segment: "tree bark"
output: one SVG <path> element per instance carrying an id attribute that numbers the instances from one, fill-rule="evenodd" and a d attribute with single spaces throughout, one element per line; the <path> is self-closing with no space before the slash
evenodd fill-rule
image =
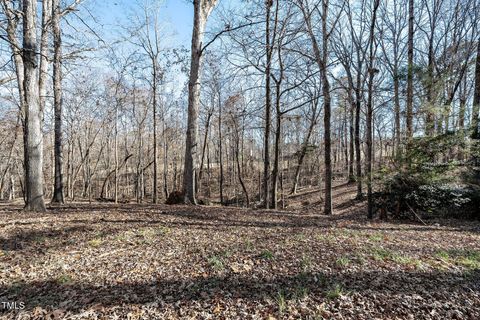
<path id="1" fill-rule="evenodd" d="M 414 22 L 414 0 L 409 0 L 408 10 L 409 14 L 408 29 L 408 46 L 407 53 L 408 57 L 407 84 L 407 92 L 406 111 L 406 115 L 407 137 L 409 144 L 413 136 L 413 50 Z"/>
<path id="2" fill-rule="evenodd" d="M 265 206 L 268 210 L 270 203 L 269 195 L 270 177 L 270 148 L 271 104 L 271 90 L 270 85 L 271 79 L 271 63 L 273 50 L 270 43 L 270 28 L 271 10 L 272 2 L 268 0 L 265 1 L 266 7 L 266 22 L 265 43 L 266 57 L 265 80 L 265 122 L 264 145 L 264 160 L 263 183 L 263 194 Z"/>
<path id="3" fill-rule="evenodd" d="M 296 194 L 300 175 L 301 168 L 303 164 L 307 151 L 309 142 L 315 126 L 317 120 L 317 116 L 316 112 L 317 108 L 315 106 L 314 110 L 315 110 L 313 115 L 308 129 L 307 134 L 303 143 L 302 146 L 295 171 L 294 178 L 293 186 L 291 190 L 291 194 Z"/>
<path id="4" fill-rule="evenodd" d="M 224 181 L 224 177 L 223 158 L 223 153 L 222 126 L 222 104 L 221 99 L 220 92 L 218 92 L 218 99 L 219 115 L 218 119 L 219 141 L 219 165 L 220 169 L 219 184 L 220 202 L 223 206 L 224 200 L 223 185 Z"/>
<path id="5" fill-rule="evenodd" d="M 373 219 L 373 195 L 372 176 L 373 142 L 373 82 L 376 71 L 374 68 L 374 60 L 375 56 L 374 49 L 375 34 L 374 36 L 375 29 L 377 10 L 379 6 L 379 0 L 375 0 L 373 4 L 372 18 L 370 27 L 369 48 L 369 61 L 368 70 L 369 74 L 367 108 L 367 121 L 366 125 L 367 133 L 367 200 L 368 204 L 367 209 L 367 215 L 368 219 Z"/>
<path id="6" fill-rule="evenodd" d="M 480 39 L 478 39 L 477 44 L 476 66 L 475 67 L 475 83 L 473 103 L 472 120 L 471 122 L 472 138 L 476 139 L 480 139 L 479 117 L 480 109 Z"/>
<path id="7" fill-rule="evenodd" d="M 40 110 L 43 112 L 45 106 L 46 96 L 47 86 L 46 88 L 48 73 L 48 68 L 49 60 L 48 62 L 49 44 L 49 31 L 50 27 L 53 23 L 52 14 L 53 14 L 52 5 L 54 0 L 42 0 L 42 23 L 40 43 L 40 51 L 39 86 L 39 98 Z M 51 31 L 55 32 L 54 30 Z"/>
<path id="8" fill-rule="evenodd" d="M 201 184 L 203 173 L 203 167 L 205 158 L 205 154 L 207 145 L 208 133 L 209 132 L 210 120 L 212 116 L 213 112 L 209 110 L 207 116 L 205 127 L 204 140 L 203 138 L 202 152 L 199 170 L 198 181 L 199 184 Z M 199 188 L 197 186 L 197 192 Z"/>
<path id="9" fill-rule="evenodd" d="M 202 44 L 206 23 L 209 15 L 218 1 L 216 0 L 194 0 L 194 17 L 191 50 L 191 59 L 189 81 L 188 86 L 189 90 L 188 99 L 188 112 L 185 155 L 184 164 L 183 190 L 185 203 L 197 205 L 196 196 L 196 189 L 195 185 L 196 177 L 196 162 L 198 143 L 198 118 L 200 98 L 200 74 L 202 55 Z"/>
<path id="10" fill-rule="evenodd" d="M 325 172 L 324 179 L 324 192 L 325 196 L 324 203 L 324 214 L 329 215 L 333 213 L 332 202 L 332 175 L 331 152 L 331 104 L 330 85 L 327 73 L 328 45 L 328 38 L 329 32 L 327 28 L 328 6 L 329 0 L 322 0 L 322 13 L 321 17 L 322 33 L 322 49 L 321 51 L 312 26 L 311 13 L 308 9 L 308 2 L 302 4 L 301 8 L 314 53 L 315 59 L 319 69 L 322 82 L 322 88 L 324 107 L 324 148 L 325 146 L 324 159 Z"/>
<path id="11" fill-rule="evenodd" d="M 361 95 L 359 86 L 360 84 L 360 75 L 357 75 L 357 87 L 355 90 L 356 94 L 355 105 L 356 103 L 355 110 L 355 144 L 356 166 L 357 192 L 356 199 L 359 200 L 363 199 L 362 167 L 361 162 L 361 149 L 360 128 L 361 106 Z"/>
<path id="12" fill-rule="evenodd" d="M 54 203 L 64 203 L 63 183 L 62 166 L 63 161 L 62 156 L 62 103 L 62 72 L 61 68 L 62 58 L 62 52 L 61 48 L 62 44 L 61 40 L 60 17 L 61 12 L 59 0 L 53 0 L 52 5 L 52 28 L 54 40 L 54 54 L 53 71 L 54 93 L 54 165 L 55 169 L 54 176 L 54 189 L 52 201 Z"/>
<path id="13" fill-rule="evenodd" d="M 349 100 L 350 104 L 349 111 L 349 163 L 348 182 L 351 183 L 355 182 L 354 165 L 355 158 L 354 147 L 354 113 L 355 105 L 353 101 L 353 99 L 351 99 L 351 88 L 349 88 L 349 95 L 350 99 Z"/>
<path id="14" fill-rule="evenodd" d="M 153 104 L 152 108 L 153 128 L 153 190 L 152 201 L 154 204 L 158 203 L 158 156 L 157 133 L 157 75 L 157 63 L 155 55 L 152 59 L 152 65 L 153 69 L 152 76 L 152 84 Z"/>
<path id="15" fill-rule="evenodd" d="M 27 169 L 26 172 L 27 197 L 26 210 L 42 212 L 46 211 L 44 199 L 43 180 L 43 143 L 42 120 L 42 114 L 40 109 L 39 96 L 38 73 L 37 42 L 36 27 L 37 23 L 37 5 L 36 0 L 23 0 L 23 52 L 24 74 L 24 83 L 26 110 L 25 118 L 26 140 L 26 152 L 25 156 Z"/>
<path id="16" fill-rule="evenodd" d="M 394 149 L 395 156 L 398 160 L 400 158 L 402 150 L 401 147 L 401 124 L 400 119 L 401 121 L 400 108 L 400 92 L 399 94 L 400 88 L 398 70 L 397 62 L 395 61 L 394 71 L 393 75 L 394 79 L 393 78 L 394 92 L 394 102 L 395 124 L 395 151 Z"/>

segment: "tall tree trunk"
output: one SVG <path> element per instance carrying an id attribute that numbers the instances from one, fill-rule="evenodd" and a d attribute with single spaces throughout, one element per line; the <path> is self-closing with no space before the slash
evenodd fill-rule
<path id="1" fill-rule="evenodd" d="M 162 111 L 163 141 L 163 186 L 165 199 L 168 199 L 169 194 L 168 179 L 168 152 L 169 150 L 167 140 L 167 134 L 166 125 L 165 114 L 163 109 L 162 107 Z"/>
<path id="2" fill-rule="evenodd" d="M 434 36 L 435 26 L 433 23 L 432 28 L 432 33 L 429 38 L 428 51 L 427 81 L 427 97 L 426 114 L 425 125 L 426 123 L 425 131 L 427 136 L 433 136 L 435 131 L 435 119 L 434 106 L 435 108 L 434 89 Z"/>
<path id="3" fill-rule="evenodd" d="M 238 125 L 237 126 L 236 120 L 234 120 L 235 130 L 235 156 L 238 174 L 238 179 L 241 186 L 246 199 L 246 207 L 249 207 L 250 205 L 249 195 L 246 187 L 242 177 L 242 173 L 240 161 L 240 141 Z"/>
<path id="4" fill-rule="evenodd" d="M 372 18 L 370 28 L 369 51 L 369 65 L 368 70 L 369 74 L 367 108 L 367 121 L 366 125 L 367 129 L 367 191 L 368 211 L 367 215 L 369 219 L 373 219 L 373 195 L 372 176 L 373 148 L 373 82 L 376 71 L 374 68 L 374 61 L 375 55 L 374 50 L 375 34 L 374 36 L 377 10 L 378 9 L 380 0 L 375 0 L 373 4 Z"/>
<path id="5" fill-rule="evenodd" d="M 222 104 L 221 99 L 220 92 L 218 92 L 218 104 L 219 110 L 218 123 L 219 139 L 218 144 L 219 142 L 219 163 L 220 171 L 219 182 L 220 202 L 223 206 L 224 200 L 223 186 L 224 180 L 223 156 L 223 152 L 222 125 Z"/>
<path id="6" fill-rule="evenodd" d="M 401 125 L 400 102 L 400 98 L 399 94 L 400 88 L 399 80 L 398 69 L 397 63 L 395 61 L 393 85 L 394 83 L 394 102 L 395 124 L 395 148 L 394 152 L 397 159 L 401 157 Z"/>
<path id="7" fill-rule="evenodd" d="M 472 117 L 471 126 L 472 134 L 472 138 L 476 139 L 480 139 L 479 117 L 480 109 L 480 37 L 477 42 L 477 51 L 475 71 L 475 83 L 473 103 Z"/>
<path id="8" fill-rule="evenodd" d="M 277 209 L 278 199 L 277 188 L 278 190 L 279 170 L 280 150 L 281 128 L 281 117 L 282 115 L 279 109 L 279 102 L 276 102 L 277 106 L 276 127 L 275 133 L 274 156 L 274 163 L 272 173 L 272 187 L 271 196 L 272 194 L 271 202 L 272 200 L 271 206 L 273 209 Z M 277 88 L 277 99 L 279 99 L 279 88 Z"/>
<path id="9" fill-rule="evenodd" d="M 64 203 L 63 183 L 62 166 L 63 161 L 62 157 L 62 82 L 61 58 L 62 53 L 61 48 L 62 44 L 61 40 L 60 17 L 61 12 L 59 0 L 53 0 L 52 7 L 52 28 L 54 39 L 54 54 L 53 71 L 54 93 L 54 164 L 55 169 L 54 178 L 54 189 L 52 201 L 54 203 Z"/>
<path id="10" fill-rule="evenodd" d="M 153 104 L 152 108 L 153 126 L 153 184 L 152 201 L 154 204 L 158 203 L 158 156 L 157 133 L 157 75 L 157 64 L 156 57 L 153 57 L 152 62 L 153 71 L 152 74 L 152 84 Z"/>
<path id="11" fill-rule="evenodd" d="M 40 110 L 43 112 L 45 106 L 47 86 L 48 68 L 49 60 L 48 62 L 49 44 L 49 31 L 50 27 L 53 23 L 53 18 L 50 22 L 53 13 L 52 6 L 52 0 L 42 0 L 42 23 L 40 43 L 40 51 L 39 84 L 39 98 Z M 51 31 L 55 32 L 54 30 Z"/>
<path id="12" fill-rule="evenodd" d="M 197 205 L 195 192 L 196 190 L 195 184 L 196 178 L 196 162 L 198 142 L 198 118 L 200 98 L 200 74 L 202 55 L 202 44 L 206 23 L 209 15 L 216 4 L 217 0 L 194 0 L 194 17 L 191 50 L 191 58 L 189 82 L 187 131 L 186 136 L 186 144 L 184 164 L 183 190 L 185 203 Z"/>
<path id="13" fill-rule="evenodd" d="M 118 174 L 119 170 L 118 153 L 118 110 L 119 106 L 117 101 L 115 107 L 115 114 L 114 135 L 114 186 L 114 202 L 118 204 L 118 181 L 119 179 Z"/>
<path id="14" fill-rule="evenodd" d="M 409 0 L 408 7 L 409 16 L 408 27 L 408 51 L 407 90 L 406 113 L 407 137 L 409 143 L 413 136 L 413 50 L 414 22 L 414 0 Z"/>
<path id="15" fill-rule="evenodd" d="M 461 85 L 459 101 L 459 113 L 458 124 L 458 128 L 464 135 L 465 126 L 465 122 L 466 104 L 468 91 L 467 86 L 467 78 L 468 77 L 464 76 L 463 81 Z"/>
<path id="16" fill-rule="evenodd" d="M 325 171 L 324 180 L 324 192 L 325 196 L 324 203 L 324 214 L 329 215 L 333 213 L 332 204 L 332 175 L 331 152 L 331 104 L 330 85 L 327 72 L 328 58 L 328 40 L 329 32 L 327 29 L 328 7 L 329 0 L 322 0 L 322 12 L 321 16 L 322 32 L 322 49 L 321 51 L 312 25 L 311 12 L 308 8 L 308 1 L 301 2 L 301 8 L 307 31 L 311 41 L 315 59 L 319 69 L 322 83 L 322 88 L 324 107 L 324 147 L 325 145 L 324 160 Z"/>
<path id="17" fill-rule="evenodd" d="M 206 153 L 208 135 L 210 123 L 210 120 L 212 116 L 213 112 L 209 111 L 207 115 L 207 117 L 205 126 L 205 130 L 202 148 L 201 162 L 200 163 L 198 179 L 198 184 L 201 184 L 203 173 L 203 169 L 205 157 L 205 151 Z M 197 193 L 199 189 L 197 185 Z"/>
<path id="18" fill-rule="evenodd" d="M 351 99 L 351 89 L 349 89 L 349 95 L 350 99 L 349 100 L 350 104 L 349 113 L 349 165 L 348 182 L 351 183 L 355 182 L 354 165 L 355 158 L 354 147 L 354 113 L 355 105 L 353 99 Z"/>
<path id="19" fill-rule="evenodd" d="M 355 144 L 356 166 L 357 191 L 356 199 L 360 200 L 363 199 L 362 175 L 361 154 L 361 149 L 360 128 L 361 106 L 360 80 L 361 75 L 359 74 L 357 77 L 357 87 L 355 90 L 356 97 L 355 100 Z"/>
<path id="20" fill-rule="evenodd" d="M 329 0 L 323 0 L 322 5 L 323 8 L 322 13 L 322 42 L 323 46 L 322 51 L 323 56 L 321 60 L 320 68 L 322 80 L 322 87 L 324 103 L 324 139 L 325 151 L 324 155 L 325 173 L 325 185 L 324 214 L 329 215 L 333 213 L 332 202 L 332 176 L 331 153 L 331 107 L 330 86 L 327 73 L 328 45 L 328 35 L 329 33 L 327 29 L 328 5 Z"/>
<path id="21" fill-rule="evenodd" d="M 24 61 L 22 48 L 17 38 L 17 31 L 18 21 L 13 4 L 13 1 L 1 1 L 2 8 L 7 20 L 7 28 L 6 28 L 8 40 L 12 53 L 16 73 L 19 98 L 19 104 L 23 129 L 23 144 L 24 158 L 23 165 L 25 182 L 22 186 L 23 197 L 27 206 L 27 194 L 29 194 L 28 187 L 29 189 L 28 183 L 26 183 L 26 178 L 28 175 L 28 157 L 26 156 L 28 153 L 27 147 L 28 145 L 26 116 L 27 110 L 25 98 L 24 77 Z"/>
<path id="22" fill-rule="evenodd" d="M 272 1 L 265 1 L 266 7 L 266 24 L 265 41 L 266 57 L 265 80 L 265 122 L 264 145 L 264 160 L 263 183 L 263 195 L 266 209 L 268 209 L 270 204 L 269 194 L 270 178 L 270 147 L 271 103 L 271 90 L 270 86 L 271 80 L 271 64 L 273 48 L 271 47 L 270 30 L 271 11 Z"/>
<path id="23" fill-rule="evenodd" d="M 44 200 L 43 179 L 43 146 L 42 115 L 39 100 L 37 44 L 36 26 L 37 16 L 37 4 L 36 0 L 23 0 L 23 51 L 24 73 L 24 83 L 26 110 L 25 119 L 27 144 L 25 157 L 27 164 L 26 176 L 27 194 L 27 198 L 26 210 L 44 212 L 46 209 Z"/>

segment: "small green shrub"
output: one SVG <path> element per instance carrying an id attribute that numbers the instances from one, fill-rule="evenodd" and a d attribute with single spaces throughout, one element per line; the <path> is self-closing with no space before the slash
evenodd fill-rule
<path id="1" fill-rule="evenodd" d="M 271 260 L 274 259 L 274 255 L 271 251 L 267 250 L 264 250 L 260 255 L 260 257 L 267 260 Z"/>
<path id="2" fill-rule="evenodd" d="M 328 290 L 326 294 L 327 298 L 332 300 L 335 299 L 339 298 L 343 293 L 343 289 L 341 285 L 337 283 L 338 284 L 334 284 L 333 287 L 329 290 Z"/>

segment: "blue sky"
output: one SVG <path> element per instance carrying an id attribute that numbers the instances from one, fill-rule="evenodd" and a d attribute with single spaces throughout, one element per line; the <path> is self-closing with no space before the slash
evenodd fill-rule
<path id="1" fill-rule="evenodd" d="M 158 0 L 160 4 L 163 3 L 161 13 L 162 18 L 167 25 L 168 31 L 173 33 L 175 42 L 188 48 L 190 43 L 193 19 L 193 4 L 186 0 Z M 144 0 L 106 0 L 103 2 L 98 2 L 99 10 L 97 12 L 97 16 L 101 23 L 105 25 L 105 29 L 112 27 L 119 23 L 126 22 L 125 20 L 139 2 L 141 3 Z"/>

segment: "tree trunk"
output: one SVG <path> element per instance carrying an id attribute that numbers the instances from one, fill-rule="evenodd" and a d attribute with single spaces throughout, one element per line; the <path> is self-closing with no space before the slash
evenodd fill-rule
<path id="1" fill-rule="evenodd" d="M 427 91 L 426 95 L 427 97 L 426 114 L 425 125 L 426 123 L 425 132 L 427 136 L 433 136 L 435 129 L 435 116 L 434 109 L 435 105 L 434 92 L 434 45 L 433 41 L 434 39 L 435 23 L 432 26 L 432 33 L 429 38 L 428 51 L 427 81 Z M 413 54 L 413 48 L 412 50 L 412 56 Z M 410 56 L 410 50 L 409 53 Z"/>
<path id="2" fill-rule="evenodd" d="M 373 82 L 376 71 L 374 68 L 374 60 L 375 56 L 374 49 L 376 15 L 380 0 L 375 0 L 373 5 L 372 18 L 370 29 L 369 50 L 369 75 L 368 88 L 367 111 L 367 121 L 366 125 L 367 133 L 367 190 L 368 210 L 367 217 L 372 220 L 373 216 L 373 207 L 372 176 L 373 148 Z"/>
<path id="3" fill-rule="evenodd" d="M 218 92 L 218 97 L 219 115 L 218 119 L 219 141 L 219 165 L 220 169 L 219 184 L 220 202 L 223 206 L 224 200 L 223 185 L 224 181 L 224 177 L 223 158 L 223 152 L 222 127 L 222 105 L 221 101 L 220 92 Z"/>
<path id="4" fill-rule="evenodd" d="M 63 183 L 62 166 L 62 102 L 62 75 L 61 64 L 62 54 L 61 47 L 62 45 L 61 40 L 60 17 L 60 0 L 53 0 L 52 7 L 52 28 L 54 39 L 54 54 L 53 71 L 54 93 L 54 165 L 55 169 L 54 178 L 54 189 L 52 201 L 54 203 L 64 203 Z"/>
<path id="5" fill-rule="evenodd" d="M 397 159 L 401 157 L 401 127 L 400 102 L 400 98 L 399 94 L 400 88 L 398 71 L 398 67 L 395 61 L 394 77 L 393 81 L 394 89 L 394 101 L 395 123 L 395 148 L 394 152 Z"/>
<path id="6" fill-rule="evenodd" d="M 281 134 L 281 113 L 279 109 L 279 101 L 276 102 L 277 107 L 276 128 L 275 134 L 274 155 L 274 163 L 272 173 L 272 186 L 271 197 L 272 195 L 271 202 L 272 200 L 271 206 L 273 209 L 277 209 L 278 199 L 277 191 L 278 187 L 279 171 L 280 144 Z M 277 99 L 279 99 L 279 88 L 277 88 Z"/>
<path id="7" fill-rule="evenodd" d="M 324 102 L 324 129 L 325 131 L 324 136 L 325 152 L 324 156 L 325 170 L 325 185 L 324 214 L 329 215 L 333 213 L 332 202 L 332 177 L 331 154 L 331 109 L 330 86 L 327 73 L 328 45 L 327 15 L 328 11 L 328 1 L 323 0 L 322 6 L 323 4 L 322 19 L 322 27 L 323 59 L 321 60 L 320 68 L 322 79 L 322 86 Z"/>
<path id="8" fill-rule="evenodd" d="M 408 51 L 407 90 L 406 113 L 407 137 L 409 144 L 413 136 L 413 50 L 414 22 L 414 0 L 409 0 L 408 5 L 409 16 L 408 27 Z"/>
<path id="9" fill-rule="evenodd" d="M 264 146 L 264 160 L 263 183 L 263 194 L 265 206 L 268 210 L 270 203 L 269 195 L 270 175 L 270 147 L 271 103 L 271 90 L 270 86 L 271 76 L 271 63 L 273 50 L 270 44 L 270 21 L 272 1 L 266 1 L 266 24 L 265 41 L 266 57 L 265 80 L 265 123 Z"/>
<path id="10" fill-rule="evenodd" d="M 165 114 L 164 106 L 162 106 L 162 111 L 163 141 L 163 187 L 165 199 L 168 199 L 169 195 L 168 178 L 168 152 L 169 150 L 167 140 L 167 132 Z"/>
<path id="11" fill-rule="evenodd" d="M 198 180 L 198 184 L 201 184 L 203 173 L 203 167 L 205 158 L 205 154 L 207 145 L 208 134 L 209 130 L 210 120 L 213 113 L 214 112 L 209 111 L 207 115 L 207 119 L 206 120 L 204 137 L 203 142 L 201 159 L 199 171 Z M 199 189 L 197 185 L 197 193 Z"/>
<path id="12" fill-rule="evenodd" d="M 477 51 L 475 71 L 475 83 L 473 103 L 472 120 L 471 122 L 472 138 L 476 139 L 480 139 L 479 117 L 480 109 L 480 39 L 478 39 L 477 46 Z"/>
<path id="13" fill-rule="evenodd" d="M 153 77 L 152 81 L 153 107 L 152 105 L 153 128 L 153 184 L 152 201 L 154 204 L 158 203 L 158 160 L 157 131 L 157 73 L 157 62 L 154 57 L 152 60 L 152 65 L 153 69 L 152 76 Z"/>
<path id="14" fill-rule="evenodd" d="M 237 167 L 239 183 L 240 183 L 244 194 L 246 199 L 246 207 L 249 207 L 250 205 L 249 195 L 247 189 L 243 180 L 242 175 L 240 160 L 240 150 L 239 152 L 240 146 L 240 140 L 238 127 L 236 123 L 236 120 L 234 120 L 235 128 L 235 155 Z"/>
<path id="15" fill-rule="evenodd" d="M 40 110 L 43 112 L 45 106 L 46 94 L 46 88 L 48 73 L 48 68 L 49 60 L 48 62 L 49 44 L 49 36 L 50 20 L 53 14 L 52 7 L 52 0 L 42 0 L 42 26 L 40 42 L 40 58 L 39 77 L 39 98 Z M 54 32 L 54 38 L 55 36 L 55 30 L 51 30 Z M 52 25 L 54 22 L 52 18 Z"/>
<path id="16" fill-rule="evenodd" d="M 295 171 L 294 178 L 293 186 L 291 192 L 291 194 L 296 194 L 297 190 L 298 184 L 301 168 L 302 166 L 307 152 L 309 141 L 316 123 L 316 112 L 315 112 L 310 123 L 305 140 L 302 146 Z"/>
<path id="17" fill-rule="evenodd" d="M 312 44 L 312 48 L 314 52 L 315 59 L 319 69 L 322 82 L 322 88 L 324 107 L 324 144 L 325 148 L 324 157 L 325 173 L 324 180 L 324 192 L 325 196 L 324 203 L 324 214 L 329 215 L 333 213 L 332 204 L 332 176 L 331 153 L 331 106 L 330 85 L 327 72 L 328 58 L 328 37 L 329 33 L 327 29 L 328 4 L 328 0 L 322 0 L 322 13 L 321 17 L 322 31 L 322 51 L 321 51 L 312 26 L 311 13 L 308 9 L 308 1 L 304 5 L 302 1 L 302 12 L 309 36 Z"/>
<path id="18" fill-rule="evenodd" d="M 354 133 L 355 129 L 354 122 L 354 113 L 355 105 L 352 94 L 351 89 L 350 87 L 349 90 L 349 98 L 350 102 L 349 115 L 349 167 L 348 182 L 351 183 L 355 182 L 354 165 L 355 160 L 354 141 Z"/>
<path id="19" fill-rule="evenodd" d="M 361 106 L 361 95 L 359 86 L 360 80 L 360 75 L 357 75 L 357 87 L 355 91 L 356 93 L 356 97 L 355 101 L 356 105 L 355 110 L 355 144 L 356 166 L 357 192 L 356 199 L 360 200 L 363 199 L 362 177 L 361 154 L 360 126 Z"/>
<path id="20" fill-rule="evenodd" d="M 39 100 L 37 44 L 36 26 L 37 14 L 37 4 L 35 0 L 23 0 L 23 51 L 24 73 L 24 83 L 26 110 L 25 118 L 26 132 L 26 153 L 25 155 L 27 170 L 26 169 L 27 201 L 25 209 L 28 211 L 37 211 L 42 212 L 46 211 L 44 199 L 43 180 L 43 146 L 42 115 Z"/>
<path id="21" fill-rule="evenodd" d="M 191 50 L 191 59 L 189 80 L 188 89 L 189 87 L 188 102 L 188 112 L 184 166 L 183 189 L 186 203 L 197 205 L 195 192 L 196 190 L 195 184 L 196 176 L 196 162 L 198 142 L 198 118 L 200 98 L 200 75 L 202 52 L 202 44 L 206 23 L 209 15 L 216 4 L 217 0 L 194 0 L 194 17 Z"/>

